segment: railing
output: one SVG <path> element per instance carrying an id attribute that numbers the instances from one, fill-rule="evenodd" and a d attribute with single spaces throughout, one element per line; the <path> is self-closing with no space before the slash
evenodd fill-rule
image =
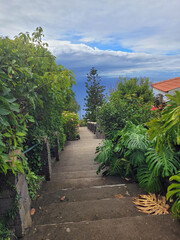
<path id="1" fill-rule="evenodd" d="M 87 122 L 87 128 L 95 134 L 97 135 L 95 136 L 99 139 L 105 139 L 105 134 L 99 130 L 98 126 L 96 122 Z"/>
<path id="2" fill-rule="evenodd" d="M 96 132 L 97 126 L 96 122 L 87 122 L 87 128 L 95 134 Z"/>

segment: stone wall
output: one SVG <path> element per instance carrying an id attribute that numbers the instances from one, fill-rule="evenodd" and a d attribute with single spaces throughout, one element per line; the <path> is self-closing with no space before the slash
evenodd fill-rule
<path id="1" fill-rule="evenodd" d="M 14 220 L 11 220 L 10 225 L 13 226 L 15 234 L 18 237 L 22 237 L 24 234 L 26 228 L 30 227 L 32 223 L 31 218 L 30 212 L 31 206 L 31 201 L 29 195 L 27 183 L 24 175 L 20 173 L 16 176 L 11 173 L 6 174 L 6 179 L 2 178 L 2 176 L 0 180 L 3 185 L 3 187 L 1 184 L 0 199 L 0 216 L 1 220 L 11 209 L 12 213 L 12 214 L 16 215 Z M 18 200 L 19 198 L 19 206 L 14 204 L 17 204 Z M 17 201 L 16 203 L 16 199 L 17 197 Z"/>

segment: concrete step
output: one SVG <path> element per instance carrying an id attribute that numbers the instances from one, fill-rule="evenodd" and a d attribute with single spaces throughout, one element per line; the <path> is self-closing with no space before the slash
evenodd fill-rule
<path id="1" fill-rule="evenodd" d="M 94 170 L 96 172 L 98 168 L 98 165 L 96 164 L 90 163 L 92 164 L 84 164 L 81 166 L 80 166 L 77 164 L 68 165 L 68 164 L 57 166 L 58 165 L 53 166 L 53 173 L 69 172 L 78 171 L 83 171 Z"/>
<path id="2" fill-rule="evenodd" d="M 79 166 L 79 168 L 80 170 L 82 166 L 85 165 L 85 166 L 88 165 L 96 165 L 98 169 L 98 165 L 95 161 L 94 163 L 94 158 L 93 158 L 91 159 L 90 159 L 86 161 L 84 159 L 80 159 L 77 161 L 72 160 L 74 159 L 67 160 L 69 161 L 64 161 L 64 160 L 58 163 L 59 164 L 54 167 L 60 168 L 66 166 Z"/>
<path id="3" fill-rule="evenodd" d="M 52 203 L 47 206 L 41 207 L 41 209 L 37 209 L 37 213 L 34 215 L 33 220 L 36 225 L 47 224 L 51 223 L 51 224 L 67 222 L 95 221 L 96 220 L 126 217 L 129 217 L 143 215 L 145 214 L 139 212 L 132 201 L 132 198 L 128 197 L 129 198 L 115 199 L 93 200 L 89 201 L 73 202 L 66 202 Z"/>
<path id="4" fill-rule="evenodd" d="M 118 177 L 109 177 L 105 178 L 100 176 L 96 178 L 79 178 L 65 179 L 51 178 L 53 179 L 49 182 L 44 182 L 43 186 L 42 187 L 42 191 L 46 191 L 50 192 L 59 190 L 63 189 L 72 188 L 83 188 L 93 186 L 108 185 L 125 183 L 126 181 Z"/>
<path id="5" fill-rule="evenodd" d="M 29 233 L 25 236 L 24 240 L 61 240 L 59 239 L 68 240 L 131 240 L 175 240 L 179 239 L 180 233 L 179 222 L 175 220 L 169 215 L 154 216 L 150 215 L 141 215 L 141 216 L 110 219 L 105 219 L 94 221 L 75 222 L 71 222 L 52 224 L 47 225 L 47 224 L 38 225 L 32 228 Z"/>
<path id="6" fill-rule="evenodd" d="M 87 171 L 79 171 L 69 172 L 65 172 L 53 173 L 52 175 L 53 179 L 59 180 L 60 179 L 72 179 L 75 178 L 73 179 L 77 178 L 75 179 L 82 178 L 95 178 L 93 177 L 99 178 L 99 176 L 97 175 L 95 170 L 89 170 Z"/>
<path id="7" fill-rule="evenodd" d="M 120 185 L 112 185 L 96 186 L 92 186 L 88 188 L 75 189 L 71 189 L 61 190 L 49 192 L 44 192 L 41 196 L 40 192 L 40 197 L 33 202 L 33 207 L 38 210 L 40 206 L 41 207 L 49 205 L 53 203 L 60 203 L 60 199 L 64 196 L 66 197 L 64 201 L 67 202 L 72 202 L 89 201 L 93 200 L 110 199 L 110 198 L 114 199 L 116 195 L 120 194 L 124 197 L 134 197 L 139 195 L 137 194 L 144 194 L 145 192 L 136 184 L 126 184 L 128 185 L 122 184 L 118 184 Z"/>

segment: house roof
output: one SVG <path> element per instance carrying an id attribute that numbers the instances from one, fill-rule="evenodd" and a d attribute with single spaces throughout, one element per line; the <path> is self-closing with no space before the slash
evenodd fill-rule
<path id="1" fill-rule="evenodd" d="M 159 90 L 165 92 L 169 92 L 167 91 L 173 90 L 179 88 L 180 88 L 180 77 L 176 77 L 178 78 L 171 79 L 156 83 L 152 84 L 152 87 Z"/>

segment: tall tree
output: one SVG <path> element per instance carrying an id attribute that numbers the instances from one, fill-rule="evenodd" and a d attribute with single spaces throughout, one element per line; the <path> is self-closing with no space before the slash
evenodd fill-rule
<path id="1" fill-rule="evenodd" d="M 91 121 L 96 121 L 96 108 L 102 105 L 105 95 L 104 96 L 105 86 L 100 85 L 101 79 L 98 75 L 97 71 L 93 66 L 91 70 L 90 69 L 90 74 L 87 74 L 87 81 L 85 82 L 86 92 L 87 94 L 85 98 L 83 99 L 86 101 L 85 105 L 85 109 L 86 113 L 85 114 L 85 118 L 90 120 Z"/>

